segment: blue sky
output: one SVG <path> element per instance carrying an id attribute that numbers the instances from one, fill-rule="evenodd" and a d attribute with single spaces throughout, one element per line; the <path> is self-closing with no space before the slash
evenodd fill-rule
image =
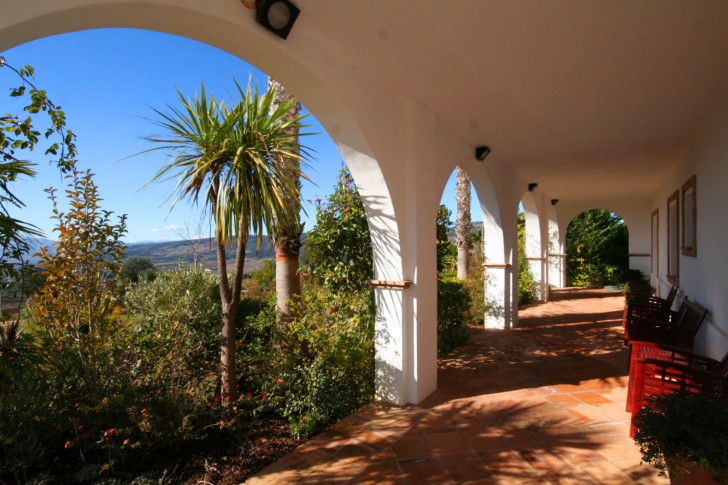
<path id="1" fill-rule="evenodd" d="M 216 48 L 177 36 L 131 29 L 105 29 L 47 37 L 0 53 L 15 68 L 28 64 L 36 68 L 36 86 L 47 91 L 50 98 L 66 112 L 69 127 L 76 133 L 81 168 L 89 168 L 95 173 L 104 209 L 128 216 L 127 242 L 179 239 L 178 233 L 196 233 L 200 211 L 187 204 L 179 204 L 171 211 L 165 200 L 172 188 L 171 184 L 156 183 L 145 190 L 140 190 L 164 163 L 165 156 L 162 152 L 133 156 L 152 146 L 141 138 L 158 132 L 149 118 L 155 118 L 152 108 L 163 109 L 166 104 L 175 105 L 178 89 L 187 97 L 198 92 L 203 81 L 208 92 L 224 98 L 234 90 L 233 78 L 243 85 L 250 78 L 265 90 L 266 76 L 242 60 Z M 48 165 L 39 150 L 28 158 L 38 163 L 36 179 L 17 181 L 14 191 L 28 206 L 13 215 L 38 227 L 52 239 L 51 205 L 43 191 L 47 187 L 64 187 L 58 170 Z M 315 119 L 310 116 L 308 130 L 319 134 L 301 140 L 316 151 L 307 173 L 313 183 L 303 183 L 303 201 L 327 197 L 333 190 L 342 159 L 335 145 Z M 0 113 L 12 112 L 16 106 L 6 94 L 11 86 L 17 86 L 17 78 L 7 70 L 0 70 Z M 443 202 L 454 211 L 454 181 L 452 177 L 443 194 Z M 306 229 L 313 227 L 315 216 L 314 206 L 304 202 Z M 473 220 L 480 220 L 477 201 L 473 201 Z"/>

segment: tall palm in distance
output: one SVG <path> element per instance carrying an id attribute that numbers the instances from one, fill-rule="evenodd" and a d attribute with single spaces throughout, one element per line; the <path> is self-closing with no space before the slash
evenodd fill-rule
<path id="1" fill-rule="evenodd" d="M 279 229 L 298 224 L 298 212 L 291 211 L 287 204 L 300 198 L 300 185 L 291 182 L 291 173 L 300 173 L 300 163 L 307 150 L 298 146 L 297 132 L 303 116 L 290 117 L 289 113 L 296 101 L 285 97 L 273 108 L 277 93 L 273 88 L 261 96 L 249 86 L 244 90 L 235 82 L 241 101 L 231 107 L 211 95 L 207 97 L 203 84 L 200 95 L 188 100 L 178 91 L 180 108 L 168 107 L 167 111 L 154 110 L 159 119 L 153 122 L 166 133 L 145 138 L 158 146 L 149 150 L 163 150 L 172 154 L 150 182 L 174 178 L 177 184 L 168 200 L 174 205 L 183 199 L 203 205 L 215 227 L 215 240 L 223 325 L 221 336 L 221 396 L 236 398 L 235 341 L 235 317 L 240 298 L 247 240 L 250 234 L 256 235 L 259 246 L 264 232 L 274 233 L 274 223 Z M 228 247 L 236 252 L 232 273 L 227 273 L 226 254 Z"/>
<path id="2" fill-rule="evenodd" d="M 472 242 L 472 237 L 471 232 L 472 228 L 470 207 L 471 203 L 471 182 L 467 174 L 458 166 L 456 169 L 456 192 L 457 208 L 456 239 L 458 252 L 457 261 L 457 279 L 464 280 L 467 278 L 470 259 L 470 250 Z"/>
<path id="3" fill-rule="evenodd" d="M 292 298 L 300 295 L 301 289 L 298 273 L 300 252 L 303 229 L 299 216 L 301 207 L 300 197 L 290 199 L 286 203 L 296 220 L 286 226 L 274 227 L 273 237 L 276 257 L 276 277 L 275 281 L 276 293 L 276 306 L 280 321 L 284 324 L 293 320 L 295 316 L 290 304 Z M 286 99 L 294 99 L 280 83 L 269 77 L 268 82 L 268 90 L 276 93 L 271 109 L 278 110 L 281 102 Z M 295 184 L 300 188 L 300 170 L 298 159 L 292 157 L 285 165 L 284 169 L 288 174 L 290 184 Z M 286 115 L 291 118 L 298 118 L 301 107 L 300 103 L 294 102 Z M 291 126 L 291 133 L 298 141 L 299 133 L 299 126 Z"/>

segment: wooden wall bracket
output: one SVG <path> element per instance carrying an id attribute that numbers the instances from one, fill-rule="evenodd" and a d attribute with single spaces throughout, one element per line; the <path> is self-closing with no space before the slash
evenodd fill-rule
<path id="1" fill-rule="evenodd" d="M 370 280 L 369 283 L 373 288 L 378 289 L 390 289 L 403 290 L 408 288 L 414 283 L 410 280 L 395 281 L 391 280 Z"/>

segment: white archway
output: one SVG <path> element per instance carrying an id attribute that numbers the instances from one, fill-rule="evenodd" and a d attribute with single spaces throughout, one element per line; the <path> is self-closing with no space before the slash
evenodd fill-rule
<path id="1" fill-rule="evenodd" d="M 0 24 L 0 50 L 51 35 L 98 28 L 137 28 L 179 35 L 214 46 L 244 59 L 280 81 L 308 107 L 336 142 L 356 181 L 366 209 L 374 246 L 375 271 L 377 279 L 399 282 L 409 280 L 415 283 L 414 288 L 407 291 L 385 287 L 377 289 L 378 310 L 377 331 L 382 338 L 377 339 L 377 397 L 398 404 L 420 402 L 436 388 L 436 328 L 434 317 L 428 302 L 434 300 L 435 284 L 427 271 L 416 272 L 428 266 L 426 252 L 412 251 L 423 228 L 407 224 L 414 209 L 409 206 L 410 192 L 398 189 L 398 197 L 392 198 L 384 171 L 374 151 L 385 159 L 402 160 L 399 146 L 394 151 L 382 137 L 379 126 L 371 112 L 396 110 L 399 117 L 409 108 L 391 100 L 382 98 L 380 106 L 371 106 L 356 96 L 337 96 L 337 92 L 367 88 L 350 79 L 343 80 L 330 77 L 323 81 L 315 63 L 301 61 L 311 57 L 287 50 L 292 46 L 272 36 L 253 21 L 254 13 L 237 2 L 214 0 L 207 2 L 156 0 L 148 1 L 61 0 L 29 8 L 25 1 L 6 6 Z M 423 113 L 416 107 L 411 107 L 411 117 L 402 124 L 411 130 Z M 380 149 L 375 150 L 367 139 L 372 138 Z M 418 137 L 432 139 L 431 133 L 421 133 Z M 362 122 L 367 125 L 368 137 L 360 127 Z M 396 171 L 397 166 L 391 162 L 389 172 Z M 398 174 L 390 173 L 388 178 L 397 180 Z M 400 221 L 405 221 L 405 228 L 397 219 L 397 205 Z M 402 240 L 402 230 L 408 235 Z"/>

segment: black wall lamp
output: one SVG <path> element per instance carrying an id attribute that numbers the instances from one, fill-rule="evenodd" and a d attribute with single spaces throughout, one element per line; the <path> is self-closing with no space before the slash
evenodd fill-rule
<path id="1" fill-rule="evenodd" d="M 256 21 L 269 30 L 283 39 L 287 38 L 301 10 L 288 0 L 256 0 Z"/>
<path id="2" fill-rule="evenodd" d="M 475 148 L 475 155 L 478 160 L 483 161 L 490 153 L 490 148 L 487 146 L 479 146 Z"/>
<path id="3" fill-rule="evenodd" d="M 537 188 L 538 184 L 536 183 L 529 183 L 528 186 L 528 190 L 531 192 L 535 190 Z"/>
<path id="4" fill-rule="evenodd" d="M 558 204 L 559 200 L 560 199 L 551 199 L 551 205 L 554 206 Z"/>

